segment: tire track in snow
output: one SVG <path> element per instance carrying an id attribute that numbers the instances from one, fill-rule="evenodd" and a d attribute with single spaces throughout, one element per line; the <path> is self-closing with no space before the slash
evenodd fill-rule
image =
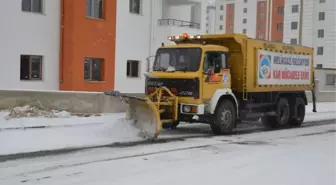
<path id="1" fill-rule="evenodd" d="M 7 155 L 0 155 L 0 162 L 4 162 L 12 160 L 24 159 L 29 158 L 34 158 L 50 156 L 61 155 L 87 150 L 110 147 L 117 148 L 131 147 L 135 146 L 167 143 L 179 141 L 183 141 L 187 139 L 198 138 L 209 138 L 216 137 L 216 135 L 207 133 L 199 133 L 199 135 L 186 135 L 174 137 L 166 138 L 162 138 L 154 141 L 152 140 L 146 140 L 130 142 L 115 142 L 110 144 L 104 145 L 93 146 L 73 148 L 66 148 L 53 150 L 49 150 L 33 152 L 22 153 Z M 329 119 L 331 120 L 316 121 L 306 122 L 300 127 L 288 127 L 277 129 L 277 130 L 294 129 L 307 128 L 315 126 L 335 124 L 336 123 L 336 119 Z M 276 130 L 266 130 L 262 127 L 255 127 L 251 128 L 244 128 L 241 130 L 234 131 L 231 135 L 243 135 L 255 133 L 259 132 L 276 131 Z M 169 136 L 169 131 L 167 133 Z M 196 129 L 193 131 L 197 131 Z M 179 132 L 182 133 L 184 132 Z M 189 130 L 190 133 L 190 129 Z"/>

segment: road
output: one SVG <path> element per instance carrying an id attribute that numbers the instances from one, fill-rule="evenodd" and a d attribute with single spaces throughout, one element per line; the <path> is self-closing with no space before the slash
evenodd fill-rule
<path id="1" fill-rule="evenodd" d="M 250 133 L 228 136 L 189 138 L 172 142 L 131 146 L 133 147 L 107 147 L 83 150 L 72 153 L 6 161 L 0 164 L 0 184 L 9 185 L 21 184 L 26 185 L 37 184 L 60 185 L 98 185 L 113 184 L 120 185 L 139 184 L 152 185 L 191 184 L 228 184 L 233 185 L 237 184 L 276 185 L 304 184 L 308 185 L 312 184 L 335 185 L 336 164 L 335 157 L 336 131 L 335 124 L 309 126 L 295 129 L 289 129 L 266 132 Z"/>

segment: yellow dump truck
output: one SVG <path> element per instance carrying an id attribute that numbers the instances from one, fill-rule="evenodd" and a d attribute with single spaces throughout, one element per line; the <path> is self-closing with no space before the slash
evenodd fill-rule
<path id="1" fill-rule="evenodd" d="M 312 91 L 313 99 L 313 111 L 316 112 L 314 85 L 314 74 L 313 49 L 308 47 L 252 39 L 243 34 L 223 34 L 190 36 L 186 34 L 168 37 L 175 44 L 159 47 L 156 53 L 152 71 L 146 73 L 146 94 L 142 96 L 134 96 L 116 91 L 104 93 L 107 95 L 120 96 L 127 106 L 127 119 L 133 120 L 135 125 L 144 130 L 153 137 L 157 136 L 162 128 L 174 128 L 181 122 L 191 122 L 208 123 L 215 134 L 226 134 L 231 132 L 241 120 L 257 120 L 261 118 L 262 124 L 268 128 L 277 128 L 285 125 L 300 126 L 304 119 L 307 102 L 306 91 Z"/>

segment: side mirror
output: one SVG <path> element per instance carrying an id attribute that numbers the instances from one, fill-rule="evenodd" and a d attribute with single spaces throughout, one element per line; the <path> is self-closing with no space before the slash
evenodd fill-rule
<path id="1" fill-rule="evenodd" d="M 214 73 L 220 73 L 221 71 L 221 60 L 215 60 L 214 63 L 215 67 L 214 65 Z"/>

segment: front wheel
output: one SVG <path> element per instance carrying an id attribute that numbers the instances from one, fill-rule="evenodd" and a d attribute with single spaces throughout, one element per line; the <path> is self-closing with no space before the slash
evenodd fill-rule
<path id="1" fill-rule="evenodd" d="M 236 110 L 234 105 L 232 101 L 225 99 L 222 101 L 221 101 L 219 105 L 215 111 L 215 113 L 212 121 L 210 121 L 210 125 L 213 132 L 218 135 L 226 134 L 230 134 L 232 131 L 236 126 Z"/>

